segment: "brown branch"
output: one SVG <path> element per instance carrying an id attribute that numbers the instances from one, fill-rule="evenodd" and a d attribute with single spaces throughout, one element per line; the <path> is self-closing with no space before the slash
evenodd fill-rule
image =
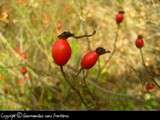
<path id="1" fill-rule="evenodd" d="M 79 97 L 81 101 L 85 106 L 85 107 L 89 108 L 89 106 L 87 104 L 79 91 L 80 90 L 77 90 L 67 78 L 67 77 L 64 71 L 63 66 L 60 66 L 60 69 L 62 74 L 64 78 L 64 79 L 72 89 L 73 90 L 75 91 L 75 94 L 76 92 Z"/>

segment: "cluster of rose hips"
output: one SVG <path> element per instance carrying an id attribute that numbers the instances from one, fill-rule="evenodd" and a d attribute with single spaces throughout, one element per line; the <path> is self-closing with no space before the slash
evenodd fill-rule
<path id="1" fill-rule="evenodd" d="M 70 46 L 67 40 L 70 37 L 81 38 L 86 36 L 79 37 L 75 37 L 74 34 L 73 34 L 69 32 L 64 32 L 57 37 L 59 38 L 52 46 L 52 56 L 56 64 L 60 66 L 64 66 L 69 60 L 71 57 L 72 51 Z M 89 52 L 85 54 L 81 61 L 81 68 L 84 69 L 89 69 L 93 67 L 96 63 L 100 55 L 102 55 L 110 51 L 107 51 L 103 48 L 101 47 L 96 48 L 94 51 L 89 51 Z"/>
<path id="2" fill-rule="evenodd" d="M 144 46 L 144 40 L 142 35 L 138 35 L 136 41 L 135 39 L 135 44 L 137 48 L 141 50 Z M 119 11 L 117 15 L 116 16 L 116 21 L 118 25 L 123 21 L 124 17 L 124 11 Z M 145 87 L 146 91 L 150 92 L 150 91 L 154 90 L 155 86 L 155 84 L 150 82 L 146 84 Z"/>
<path id="3" fill-rule="evenodd" d="M 60 66 L 62 67 L 63 66 L 68 62 L 71 57 L 72 51 L 70 46 L 67 40 L 69 37 L 73 37 L 75 38 L 77 37 L 73 34 L 69 32 L 64 32 L 57 37 L 59 38 L 54 44 L 53 42 L 52 49 L 52 57 L 55 63 Z M 82 59 L 81 60 L 81 68 L 84 69 L 89 69 L 93 67 L 96 63 L 100 55 L 102 55 L 106 53 L 108 53 L 111 51 L 107 51 L 102 47 L 97 47 L 94 51 L 90 51 L 84 55 Z M 117 25 L 120 25 L 124 19 L 124 11 L 119 11 L 115 17 L 115 18 Z M 140 49 L 144 46 L 144 41 L 142 35 L 138 35 L 138 36 L 135 42 L 136 47 Z M 151 83 L 146 85 L 146 89 L 150 89 L 154 88 L 154 84 Z M 82 37 L 86 37 L 88 36 L 84 36 Z M 79 38 L 81 38 L 80 36 Z"/>

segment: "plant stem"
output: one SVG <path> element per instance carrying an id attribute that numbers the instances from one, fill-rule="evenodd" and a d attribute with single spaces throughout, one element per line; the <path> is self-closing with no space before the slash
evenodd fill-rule
<path id="1" fill-rule="evenodd" d="M 130 98 L 140 102 L 145 102 L 140 99 L 138 99 L 129 95 L 127 95 L 122 93 L 118 93 L 110 90 L 108 90 L 99 85 L 96 81 L 96 80 L 98 80 L 93 77 L 89 77 L 88 81 L 88 85 L 89 84 L 96 88 L 97 91 L 101 91 L 100 92 L 108 95 L 108 94 L 117 96 Z M 67 65 L 68 69 L 70 69 L 74 72 L 77 70 L 71 66 Z"/>
<path id="2" fill-rule="evenodd" d="M 142 49 L 140 49 L 140 53 L 143 66 L 146 68 L 146 66 L 143 53 Z"/>
<path id="3" fill-rule="evenodd" d="M 98 59 L 98 68 L 96 78 L 97 79 L 100 77 L 101 73 L 102 69 L 101 71 L 100 59 Z"/>
<path id="4" fill-rule="evenodd" d="M 89 50 L 90 52 L 91 48 L 91 43 L 89 37 L 86 37 L 87 45 L 87 50 Z M 85 34 L 87 34 L 87 30 L 85 26 L 85 24 L 83 24 L 84 28 Z"/>
<path id="5" fill-rule="evenodd" d="M 102 72 L 108 62 L 111 60 L 116 51 L 117 47 L 116 43 L 117 43 L 119 35 L 120 25 L 118 23 L 117 30 L 115 40 L 114 40 L 112 53 L 110 55 L 108 59 L 105 63 L 102 68 Z"/>
<path id="6" fill-rule="evenodd" d="M 85 71 L 83 69 L 83 80 L 84 86 L 93 100 L 95 101 L 96 100 L 95 97 L 90 90 L 87 84 L 86 77 L 87 79 L 87 73 L 85 76 Z"/>
<path id="7" fill-rule="evenodd" d="M 75 78 L 77 78 L 83 69 L 84 68 L 80 68 L 80 69 L 76 75 Z"/>
<path id="8" fill-rule="evenodd" d="M 87 34 L 79 36 L 74 36 L 76 35 L 72 36 L 77 39 L 84 38 L 85 37 L 89 37 L 93 36 L 96 32 L 96 30 L 94 30 L 91 34 Z"/>
<path id="9" fill-rule="evenodd" d="M 143 81 L 143 79 L 140 74 L 132 65 L 128 64 L 126 65 L 131 68 L 132 71 L 136 73 L 136 74 L 139 78 L 141 83 L 144 84 Z"/>
<path id="10" fill-rule="evenodd" d="M 77 90 L 67 78 L 62 65 L 61 67 L 60 65 L 60 69 L 63 76 L 65 80 L 68 84 L 75 92 L 75 94 L 76 92 L 79 97 L 81 101 L 85 106 L 86 107 L 88 108 L 88 106 L 84 99 L 79 91 L 80 90 Z"/>
<path id="11" fill-rule="evenodd" d="M 113 44 L 113 48 L 112 52 L 109 57 L 107 61 L 106 61 L 102 67 L 99 67 L 99 71 L 98 71 L 96 79 L 98 79 L 100 76 L 102 72 L 105 68 L 106 66 L 112 58 L 116 51 L 117 45 L 116 44 L 118 40 L 120 27 L 120 24 L 117 24 L 117 29 L 115 39 Z"/>
<path id="12" fill-rule="evenodd" d="M 160 89 L 160 86 L 156 81 L 154 78 L 154 77 L 148 69 L 145 63 L 144 56 L 142 49 L 140 49 L 140 52 L 142 63 L 147 73 L 151 75 L 151 79 Z"/>

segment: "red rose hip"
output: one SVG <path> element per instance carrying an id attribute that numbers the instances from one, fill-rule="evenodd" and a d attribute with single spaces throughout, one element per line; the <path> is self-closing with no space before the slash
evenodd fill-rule
<path id="1" fill-rule="evenodd" d="M 66 64 L 70 58 L 71 56 L 71 52 L 72 54 L 71 48 L 68 42 L 64 39 L 61 39 L 57 41 L 53 44 L 52 49 L 52 56 L 56 64 L 62 66 Z"/>
<path id="2" fill-rule="evenodd" d="M 89 69 L 93 67 L 96 63 L 100 55 L 102 55 L 108 52 L 109 52 L 111 51 L 106 51 L 104 48 L 100 47 L 98 47 L 95 51 L 91 51 L 85 54 L 81 61 L 81 68 L 84 69 Z"/>
<path id="3" fill-rule="evenodd" d="M 55 63 L 60 66 L 62 66 L 66 64 L 69 60 L 71 56 L 72 51 L 70 46 L 68 42 L 67 43 L 67 38 L 72 36 L 74 35 L 68 32 L 64 32 L 57 37 L 59 38 L 54 44 L 53 42 L 51 53 L 52 51 L 52 58 L 53 58 Z"/>
<path id="4" fill-rule="evenodd" d="M 151 91 L 155 89 L 155 84 L 153 83 L 148 83 L 145 85 L 145 89 L 148 91 Z"/>
<path id="5" fill-rule="evenodd" d="M 119 11 L 118 14 L 117 14 L 115 19 L 116 19 L 117 24 L 119 24 L 123 21 L 124 17 L 124 11 Z"/>
<path id="6" fill-rule="evenodd" d="M 95 51 L 91 51 L 93 52 L 88 52 L 83 58 L 81 63 L 81 67 L 85 69 L 89 69 L 96 64 L 96 62 L 99 56 Z"/>
<path id="7" fill-rule="evenodd" d="M 20 70 L 20 71 L 24 76 L 28 71 L 26 67 L 25 67 L 21 67 Z"/>
<path id="8" fill-rule="evenodd" d="M 144 42 L 143 37 L 142 35 L 138 35 L 137 40 L 136 38 L 135 44 L 137 48 L 142 48 L 144 46 Z"/>

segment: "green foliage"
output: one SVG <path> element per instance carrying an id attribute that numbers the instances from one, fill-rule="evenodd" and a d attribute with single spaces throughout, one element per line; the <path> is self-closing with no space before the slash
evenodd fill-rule
<path id="1" fill-rule="evenodd" d="M 125 0 L 116 0 L 117 2 L 121 4 L 125 2 Z"/>

